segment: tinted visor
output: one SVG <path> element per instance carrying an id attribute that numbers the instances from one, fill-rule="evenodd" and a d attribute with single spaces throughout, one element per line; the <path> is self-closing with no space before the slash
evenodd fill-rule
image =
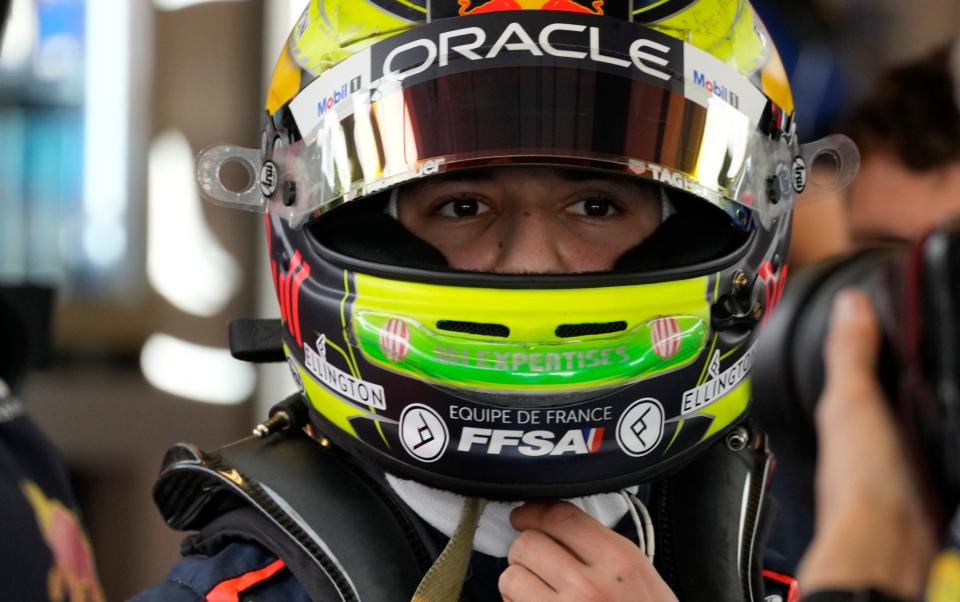
<path id="1" fill-rule="evenodd" d="M 709 124 L 708 109 L 670 91 L 620 77 L 594 71 L 560 68 L 520 68 L 509 70 L 490 70 L 452 75 L 404 90 L 402 112 L 406 138 L 401 161 L 411 165 L 424 159 L 448 157 L 448 165 L 473 158 L 493 160 L 502 157 L 564 163 L 603 166 L 644 175 L 645 161 L 693 175 L 702 161 Z M 712 136 L 726 141 L 731 153 L 719 151 L 718 163 L 742 164 L 749 128 L 746 117 L 738 114 L 740 124 L 726 124 Z M 716 131 L 720 119 L 711 124 Z"/>
<path id="2" fill-rule="evenodd" d="M 341 62 L 309 85 L 285 109 L 297 126 L 299 139 L 278 145 L 267 143 L 259 155 L 229 146 L 205 151 L 198 170 L 201 187 L 215 201 L 275 213 L 298 225 L 344 202 L 438 173 L 506 163 L 590 167 L 633 175 L 691 193 L 733 214 L 738 204 L 752 210 L 765 224 L 789 209 L 797 189 L 797 169 L 806 170 L 799 146 L 791 136 L 770 135 L 764 122 L 779 112 L 746 78 L 705 52 L 639 25 L 598 17 L 565 15 L 570 23 L 556 22 L 541 11 L 522 11 L 470 18 L 477 26 L 456 28 L 440 21 L 387 39 Z M 260 171 L 260 187 L 236 194 L 219 184 L 218 167 L 231 158 L 244 160 Z"/>
<path id="3" fill-rule="evenodd" d="M 457 73 L 386 93 L 358 92 L 350 101 L 352 110 L 331 111 L 308 137 L 272 154 L 283 180 L 296 183 L 296 203 L 287 209 L 291 217 L 319 214 L 353 196 L 364 196 L 422 177 L 453 170 L 506 163 L 589 167 L 634 175 L 686 191 L 723 207 L 742 181 L 753 129 L 746 116 L 723 102 L 696 103 L 675 92 L 630 79 L 596 71 L 570 68 L 521 67 Z"/>

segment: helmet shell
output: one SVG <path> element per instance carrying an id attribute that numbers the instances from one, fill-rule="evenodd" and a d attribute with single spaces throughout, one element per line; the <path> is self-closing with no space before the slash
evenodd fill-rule
<path id="1" fill-rule="evenodd" d="M 284 323 L 284 347 L 295 378 L 301 386 L 315 427 L 342 447 L 375 460 L 397 474 L 461 493 L 500 498 L 575 496 L 616 489 L 661 475 L 690 459 L 744 419 L 749 403 L 754 331 L 778 302 L 788 271 L 785 262 L 793 188 L 782 164 L 756 160 L 743 169 L 766 193 L 771 186 L 784 193 L 782 210 L 766 214 L 730 191 L 727 208 L 732 225 L 747 232 L 736 250 L 693 263 L 646 272 L 524 277 L 424 269 L 345 255 L 319 239 L 313 228 L 272 213 L 266 219 L 271 268 Z M 728 89 L 745 90 L 762 101 L 752 126 L 765 148 L 796 152 L 792 134 L 792 98 L 776 51 L 749 3 L 741 0 L 686 0 L 638 3 L 632 15 L 615 2 L 491 0 L 485 3 L 466 0 L 427 3 L 404 0 L 313 0 L 292 32 L 278 62 L 269 94 L 261 154 L 268 160 L 297 145 L 307 134 L 289 109 L 314 80 L 359 54 L 450 17 L 465 27 L 503 11 L 551 11 L 569 23 L 610 23 L 615 18 L 672 39 L 685 52 L 706 53 L 729 74 L 722 82 L 701 71 L 683 73 L 680 95 L 701 87 L 712 105 L 734 106 Z M 345 103 L 353 92 L 348 82 L 317 103 L 319 113 Z M 344 192 L 337 203 L 365 202 L 384 191 L 383 187 Z M 308 216 L 320 223 L 343 211 L 333 204 Z M 696 196 L 696 191 L 670 175 L 660 183 Z M 497 16 L 521 21 L 523 12 Z"/>

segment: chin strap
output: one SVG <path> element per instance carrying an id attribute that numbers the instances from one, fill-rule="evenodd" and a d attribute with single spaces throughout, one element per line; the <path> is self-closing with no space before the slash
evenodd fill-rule
<path id="1" fill-rule="evenodd" d="M 467 498 L 456 530 L 434 563 L 423 577 L 412 598 L 412 602 L 443 602 L 459 599 L 473 547 L 474 535 L 487 500 L 476 498 Z"/>
<path id="2" fill-rule="evenodd" d="M 481 516 L 487 501 L 479 498 L 466 498 L 458 526 L 445 547 L 422 579 L 413 597 L 411 602 L 441 602 L 459 599 L 473 547 L 473 540 Z M 618 492 L 625 502 L 638 533 L 638 546 L 652 563 L 655 551 L 654 523 L 646 507 L 633 493 L 626 490 Z"/>

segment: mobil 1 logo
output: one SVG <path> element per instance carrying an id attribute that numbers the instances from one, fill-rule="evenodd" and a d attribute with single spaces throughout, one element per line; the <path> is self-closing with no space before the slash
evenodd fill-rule
<path id="1" fill-rule="evenodd" d="M 449 432 L 447 426 L 440 415 L 430 407 L 422 404 L 411 404 L 405 408 L 401 414 L 399 425 L 399 434 L 401 443 L 405 451 L 417 460 L 428 463 L 435 462 L 443 456 L 449 442 Z"/>
<path id="2" fill-rule="evenodd" d="M 446 75 L 482 69 L 533 66 L 570 67 L 603 72 L 645 82 L 682 93 L 683 81 L 672 74 L 684 73 L 683 43 L 660 32 L 617 19 L 598 19 L 594 16 L 574 13 L 530 10 L 473 15 L 465 27 L 460 19 L 442 19 L 391 37 L 371 47 L 371 76 L 375 80 L 393 73 L 408 86 Z"/>

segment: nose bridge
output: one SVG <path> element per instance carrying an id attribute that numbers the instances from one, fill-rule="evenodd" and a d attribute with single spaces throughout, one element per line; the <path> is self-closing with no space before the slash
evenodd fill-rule
<path id="1" fill-rule="evenodd" d="M 500 233 L 498 258 L 494 269 L 500 272 L 523 273 L 527 272 L 538 273 L 560 272 L 565 270 L 562 253 L 560 251 L 561 238 L 558 231 L 559 226 L 551 212 L 542 208 L 534 207 L 523 209 L 517 207 L 515 219 L 505 220 L 505 226 Z"/>

